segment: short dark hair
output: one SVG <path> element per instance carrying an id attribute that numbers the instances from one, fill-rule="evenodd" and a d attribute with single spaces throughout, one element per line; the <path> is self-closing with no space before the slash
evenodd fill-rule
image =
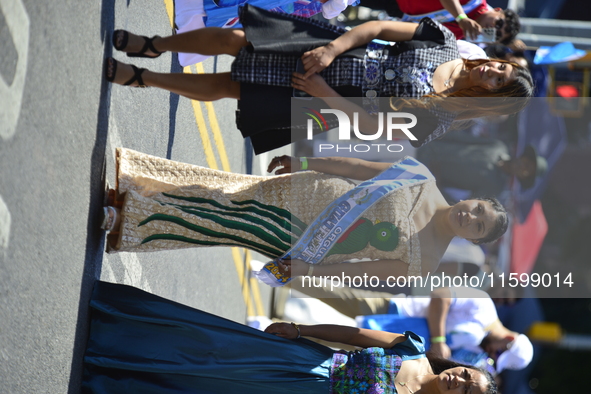
<path id="1" fill-rule="evenodd" d="M 474 243 L 478 244 L 482 244 L 489 243 L 495 241 L 501 237 L 507 230 L 509 221 L 507 212 L 503 205 L 494 197 L 479 197 L 473 199 L 477 200 L 486 201 L 490 203 L 493 209 L 498 213 L 497 220 L 494 227 L 488 231 L 488 235 L 482 238 L 476 240 Z"/>
<path id="2" fill-rule="evenodd" d="M 441 373 L 446 370 L 458 367 L 462 367 L 470 369 L 475 370 L 482 373 L 486 378 L 488 382 L 488 387 L 484 394 L 498 394 L 498 389 L 496 383 L 492 375 L 487 371 L 477 367 L 465 364 L 455 362 L 450 360 L 437 357 L 427 353 L 427 357 L 433 371 L 437 375 Z"/>
<path id="3" fill-rule="evenodd" d="M 483 49 L 489 58 L 498 59 L 505 59 L 505 57 L 508 53 L 512 53 L 513 52 L 510 48 L 503 44 L 499 43 L 493 43 L 487 46 Z"/>
<path id="4" fill-rule="evenodd" d="M 505 22 L 503 27 L 503 31 L 509 34 L 509 36 L 502 40 L 501 43 L 507 45 L 516 38 L 517 35 L 520 31 L 520 26 L 521 28 L 519 17 L 516 12 L 510 9 L 506 9 L 503 11 L 505 18 Z"/>

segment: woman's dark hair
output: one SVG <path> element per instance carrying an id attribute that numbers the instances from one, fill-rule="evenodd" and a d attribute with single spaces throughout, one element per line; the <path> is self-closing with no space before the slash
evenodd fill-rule
<path id="1" fill-rule="evenodd" d="M 488 231 L 488 235 L 482 238 L 476 240 L 474 243 L 479 244 L 489 243 L 495 241 L 501 237 L 507 230 L 509 221 L 507 212 L 503 205 L 494 197 L 480 197 L 478 198 L 474 198 L 474 200 L 486 201 L 490 203 L 493 209 L 498 213 L 497 220 L 494 227 Z"/>
<path id="2" fill-rule="evenodd" d="M 525 57 L 524 50 L 520 49 L 513 49 L 503 44 L 498 43 L 494 43 L 486 46 L 484 50 L 489 58 L 507 59 L 507 55 L 518 57 Z"/>
<path id="3" fill-rule="evenodd" d="M 494 44 L 487 45 L 484 49 L 485 52 L 489 58 L 493 58 L 504 59 L 507 54 L 509 53 L 513 53 L 513 51 L 507 46 L 503 44 L 497 43 L 492 43 Z"/>
<path id="4" fill-rule="evenodd" d="M 483 117 L 516 113 L 522 110 L 528 103 L 534 92 L 534 83 L 529 70 L 517 64 L 500 59 L 475 59 L 473 60 L 464 60 L 465 67 L 468 71 L 482 64 L 493 61 L 510 64 L 514 67 L 516 78 L 502 87 L 495 89 L 489 89 L 478 86 L 469 87 L 445 95 L 435 93 L 429 94 L 420 99 L 411 99 L 390 97 L 390 107 L 398 112 L 406 108 L 415 108 L 434 109 L 438 107 L 457 114 L 456 121 Z"/>
<path id="5" fill-rule="evenodd" d="M 534 83 L 529 70 L 515 63 L 500 59 L 482 59 L 464 60 L 466 70 L 470 70 L 485 63 L 492 62 L 496 62 L 510 64 L 515 69 L 516 75 L 516 79 L 497 89 L 489 90 L 482 87 L 472 87 L 452 93 L 449 97 L 523 97 L 528 98 L 533 96 L 534 88 Z"/>
<path id="6" fill-rule="evenodd" d="M 503 12 L 505 16 L 505 22 L 503 28 L 503 32 L 510 34 L 505 39 L 501 41 L 501 43 L 507 45 L 514 40 L 517 35 L 520 31 L 520 25 L 519 16 L 513 10 L 509 9 L 505 9 Z"/>
<path id="7" fill-rule="evenodd" d="M 470 369 L 475 370 L 482 373 L 486 378 L 488 383 L 487 390 L 482 394 L 497 394 L 498 392 L 497 386 L 495 381 L 492 375 L 487 371 L 477 367 L 465 364 L 455 362 L 450 360 L 437 357 L 431 355 L 427 352 L 427 357 L 433 371 L 437 375 L 441 373 L 446 370 L 454 368 L 461 367 Z"/>

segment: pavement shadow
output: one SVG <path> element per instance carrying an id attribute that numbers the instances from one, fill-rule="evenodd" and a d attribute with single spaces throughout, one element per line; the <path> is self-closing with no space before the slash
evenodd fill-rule
<path id="1" fill-rule="evenodd" d="M 83 370 L 83 357 L 88 337 L 89 321 L 88 309 L 94 282 L 100 278 L 105 240 L 104 232 L 100 228 L 100 222 L 104 195 L 105 175 L 105 154 L 107 146 L 109 112 L 110 108 L 110 89 L 109 84 L 103 77 L 100 89 L 100 94 L 95 135 L 95 143 L 92 150 L 90 164 L 90 178 L 89 189 L 90 197 L 87 226 L 87 232 L 84 267 L 81 280 L 80 295 L 72 358 L 68 391 L 69 394 L 80 393 Z M 100 36 L 104 46 L 104 58 L 110 57 L 112 53 L 111 36 L 114 29 L 115 0 L 103 0 L 101 10 Z"/>
<path id="2" fill-rule="evenodd" d="M 167 151 L 166 158 L 170 160 L 171 158 L 174 141 L 176 125 L 176 115 L 178 108 L 180 97 L 178 94 L 170 93 L 169 104 L 169 134 Z M 178 56 L 174 53 L 172 56 L 171 68 L 170 73 L 182 73 L 183 69 L 178 60 Z"/>
<path id="3" fill-rule="evenodd" d="M 250 137 L 246 137 L 244 140 L 245 158 L 246 174 L 252 175 L 253 173 L 254 152 Z"/>

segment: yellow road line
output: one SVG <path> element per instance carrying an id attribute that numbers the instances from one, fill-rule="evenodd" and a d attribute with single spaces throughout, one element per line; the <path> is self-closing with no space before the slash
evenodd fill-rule
<path id="1" fill-rule="evenodd" d="M 222 165 L 222 169 L 225 171 L 230 171 L 230 166 L 228 158 L 226 153 L 225 146 L 219 126 L 213 105 L 213 103 L 209 102 L 204 102 L 208 113 L 208 118 L 211 128 L 214 139 L 218 152 Z M 197 73 L 204 74 L 204 69 L 202 63 L 198 63 L 196 66 Z"/>
<path id="2" fill-rule="evenodd" d="M 250 277 L 251 294 L 253 298 L 255 304 L 256 310 L 257 311 L 256 316 L 266 316 L 265 310 L 261 299 L 259 286 L 258 281 L 255 277 Z"/>
<path id="3" fill-rule="evenodd" d="M 207 163 L 210 168 L 215 169 L 219 168 L 216 161 L 208 131 L 205 123 L 201 106 L 199 101 L 191 100 L 191 103 L 194 111 L 196 123 L 200 134 Z M 192 72 L 190 67 L 184 67 L 183 72 L 191 74 Z"/>
<path id="4" fill-rule="evenodd" d="M 171 27 L 172 26 L 174 26 L 174 5 L 173 0 L 164 0 L 164 2 L 168 17 L 169 17 Z"/>
<path id="5" fill-rule="evenodd" d="M 250 302 L 249 289 L 249 281 L 245 280 L 249 272 L 245 270 L 246 261 L 241 255 L 240 251 L 244 249 L 236 247 L 232 247 L 232 254 L 235 265 L 242 287 L 243 298 L 244 298 L 247 309 L 247 316 L 254 316 L 255 312 L 252 303 Z"/>
<path id="6" fill-rule="evenodd" d="M 265 312 L 260 295 L 259 283 L 258 280 L 251 276 L 250 279 L 250 285 L 252 290 L 251 293 L 253 297 L 258 317 L 265 315 Z M 245 261 L 250 262 L 252 258 L 250 249 L 245 249 Z"/>
<path id="7" fill-rule="evenodd" d="M 233 259 L 240 283 L 244 300 L 247 310 L 247 316 L 265 315 L 264 308 L 261 299 L 259 285 L 257 280 L 250 276 L 250 268 L 249 263 L 251 259 L 251 254 L 249 250 L 232 246 L 231 250 Z M 193 108 L 196 122 L 201 139 L 208 166 L 213 169 L 219 169 L 215 156 L 203 114 L 200 101 L 191 100 L 191 104 Z M 204 102 L 208 116 L 208 122 L 212 131 L 214 142 L 221 162 L 221 166 L 224 171 L 231 171 L 230 165 L 219 125 L 213 104 L 210 102 Z M 172 27 L 173 26 L 174 16 L 174 8 L 172 0 L 164 0 L 165 7 Z M 203 65 L 200 63 L 196 65 L 196 73 L 204 73 Z M 190 67 L 184 67 L 183 73 L 193 73 Z M 240 254 L 242 250 L 244 255 Z"/>

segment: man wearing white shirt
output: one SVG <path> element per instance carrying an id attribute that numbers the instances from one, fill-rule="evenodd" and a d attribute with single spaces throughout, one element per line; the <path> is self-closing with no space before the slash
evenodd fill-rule
<path id="1" fill-rule="evenodd" d="M 430 333 L 431 351 L 445 358 L 449 358 L 453 349 L 464 349 L 474 352 L 487 352 L 491 358 L 495 359 L 497 372 L 507 369 L 521 369 L 527 366 L 533 357 L 533 346 L 526 336 L 510 330 L 503 326 L 499 319 L 493 301 L 487 293 L 476 289 L 463 287 L 453 288 L 440 288 L 433 291 L 430 297 L 407 296 L 361 290 L 344 287 L 331 290 L 327 288 L 306 287 L 298 290 L 308 295 L 321 300 L 341 313 L 352 318 L 359 315 L 386 314 L 395 314 L 406 317 L 426 317 Z"/>

